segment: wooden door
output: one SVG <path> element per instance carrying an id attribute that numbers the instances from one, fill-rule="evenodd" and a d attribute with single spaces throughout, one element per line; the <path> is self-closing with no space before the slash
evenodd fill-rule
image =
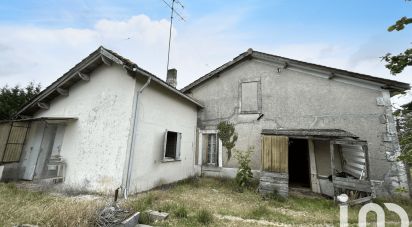
<path id="1" fill-rule="evenodd" d="M 262 150 L 261 154 L 262 154 L 261 160 L 262 166 L 263 171 L 283 173 L 288 173 L 288 137 L 284 136 L 278 136 L 262 135 Z"/>

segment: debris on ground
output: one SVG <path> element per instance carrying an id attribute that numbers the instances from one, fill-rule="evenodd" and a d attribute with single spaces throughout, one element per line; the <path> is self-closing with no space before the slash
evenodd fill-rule
<path id="1" fill-rule="evenodd" d="M 130 213 L 129 211 L 122 209 L 116 204 L 115 204 L 110 205 L 105 207 L 100 211 L 96 220 L 96 226 L 101 227 L 105 227 L 117 225 L 121 224 L 125 219 L 129 217 Z"/>

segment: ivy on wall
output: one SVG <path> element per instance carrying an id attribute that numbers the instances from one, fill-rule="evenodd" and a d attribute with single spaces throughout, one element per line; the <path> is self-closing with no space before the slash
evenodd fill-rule
<path id="1" fill-rule="evenodd" d="M 235 130 L 234 124 L 226 121 L 223 121 L 219 123 L 217 127 L 218 131 L 218 136 L 222 142 L 222 144 L 227 150 L 228 157 L 228 161 L 230 160 L 231 156 L 231 152 L 234 147 L 235 147 L 235 144 L 238 138 L 238 136 Z"/>

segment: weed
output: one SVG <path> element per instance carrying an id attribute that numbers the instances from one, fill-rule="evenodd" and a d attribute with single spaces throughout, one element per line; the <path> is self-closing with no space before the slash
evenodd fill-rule
<path id="1" fill-rule="evenodd" d="M 251 180 L 253 179 L 253 175 L 250 166 L 251 157 L 251 153 L 253 153 L 253 148 L 251 147 L 246 151 L 235 150 L 235 157 L 239 163 L 239 167 L 235 178 L 240 192 L 243 192 L 243 190 L 251 185 Z"/>
<path id="2" fill-rule="evenodd" d="M 276 189 L 272 192 L 274 193 L 267 194 L 264 198 L 269 200 L 273 200 L 277 202 L 281 202 L 282 203 L 287 201 L 287 199 L 283 196 L 280 195 Z"/>
<path id="3" fill-rule="evenodd" d="M 206 209 L 202 209 L 198 211 L 196 215 L 196 219 L 200 224 L 207 225 L 213 222 L 214 220 L 213 214 L 208 210 Z"/>
<path id="4" fill-rule="evenodd" d="M 174 210 L 173 215 L 178 218 L 187 218 L 188 214 L 188 212 L 185 206 L 184 205 L 180 205 Z"/>
<path id="5" fill-rule="evenodd" d="M 150 217 L 150 214 L 147 212 L 141 212 L 139 216 L 139 224 L 144 224 L 149 225 L 153 222 L 152 221 Z"/>
<path id="6" fill-rule="evenodd" d="M 150 208 L 150 206 L 152 206 L 154 200 L 155 200 L 154 196 L 150 193 L 147 194 L 147 195 L 141 198 L 134 202 L 133 206 L 134 210 L 142 212 Z"/>
<path id="7" fill-rule="evenodd" d="M 251 210 L 247 216 L 248 218 L 257 219 L 261 219 L 263 217 L 269 216 L 270 214 L 270 210 L 265 205 L 259 204 L 259 205 Z"/>

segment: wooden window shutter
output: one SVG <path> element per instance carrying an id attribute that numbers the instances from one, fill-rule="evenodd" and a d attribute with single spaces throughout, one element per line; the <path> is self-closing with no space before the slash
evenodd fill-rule
<path id="1" fill-rule="evenodd" d="M 174 159 L 179 160 L 180 160 L 181 148 L 181 143 L 182 133 L 177 133 L 176 150 L 176 158 Z"/>
<path id="2" fill-rule="evenodd" d="M 275 172 L 282 173 L 288 173 L 288 137 L 284 136 L 275 136 L 263 135 L 262 138 L 262 158 L 261 156 L 262 162 L 262 167 L 263 171 Z"/>
<path id="3" fill-rule="evenodd" d="M 165 159 L 166 152 L 167 140 L 168 130 L 165 130 L 164 136 L 164 140 L 163 153 L 162 159 Z"/>

